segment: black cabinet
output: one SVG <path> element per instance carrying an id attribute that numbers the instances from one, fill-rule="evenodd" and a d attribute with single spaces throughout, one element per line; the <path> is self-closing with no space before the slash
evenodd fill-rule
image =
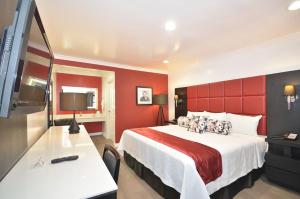
<path id="1" fill-rule="evenodd" d="M 174 120 L 166 121 L 164 125 L 168 125 L 171 124 L 176 125 L 177 124 L 177 120 L 175 118 Z"/>
<path id="2" fill-rule="evenodd" d="M 180 88 L 175 88 L 175 95 L 179 96 L 177 102 L 175 102 L 175 118 L 178 119 L 178 117 L 182 116 L 186 116 L 187 114 L 187 87 L 184 87 Z"/>
<path id="3" fill-rule="evenodd" d="M 293 141 L 288 140 L 284 139 L 272 138 L 267 138 L 266 140 L 269 144 L 269 149 L 266 155 L 266 175 L 269 180 L 300 192 L 300 139 Z"/>

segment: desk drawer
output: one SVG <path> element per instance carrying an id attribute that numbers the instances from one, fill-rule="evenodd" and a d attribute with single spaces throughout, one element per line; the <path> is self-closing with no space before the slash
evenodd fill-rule
<path id="1" fill-rule="evenodd" d="M 265 157 L 266 159 L 266 165 L 273 167 L 275 167 L 279 169 L 281 169 L 292 172 L 298 174 L 300 174 L 300 160 L 291 159 L 291 158 L 283 156 L 276 155 L 269 152 L 268 152 Z"/>

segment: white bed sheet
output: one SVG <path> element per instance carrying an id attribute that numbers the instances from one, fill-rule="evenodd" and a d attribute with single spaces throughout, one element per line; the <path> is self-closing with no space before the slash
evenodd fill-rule
<path id="1" fill-rule="evenodd" d="M 167 125 L 169 126 L 151 127 L 153 129 L 192 141 L 198 142 L 214 148 L 218 150 L 222 157 L 222 167 L 223 171 L 221 176 L 215 180 L 205 185 L 202 179 L 198 173 L 193 159 L 186 155 L 174 149 L 148 138 L 133 132 L 129 130 L 125 130 L 122 135 L 118 148 L 120 152 L 125 150 L 131 155 L 161 178 L 163 183 L 173 188 L 181 194 L 181 199 L 189 199 L 194 198 L 209 199 L 209 195 L 223 187 L 228 185 L 253 170 L 262 167 L 264 162 L 264 157 L 267 147 L 264 136 L 252 136 L 240 134 L 222 135 L 207 133 L 200 134 L 187 131 L 186 129 L 177 125 Z"/>

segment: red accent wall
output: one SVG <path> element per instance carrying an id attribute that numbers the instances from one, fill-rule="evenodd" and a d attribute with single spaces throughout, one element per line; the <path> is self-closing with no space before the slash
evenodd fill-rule
<path id="1" fill-rule="evenodd" d="M 102 132 L 102 122 L 87 122 L 85 123 L 84 124 L 84 125 L 88 133 L 91 133 Z"/>
<path id="2" fill-rule="evenodd" d="M 164 74 L 146 72 L 130 70 L 99 65 L 72 61 L 62 60 L 54 60 L 55 64 L 74 66 L 88 68 L 111 71 L 115 71 L 115 81 L 116 113 L 115 117 L 116 125 L 116 142 L 119 142 L 122 132 L 126 129 L 130 128 L 141 127 L 154 126 L 156 122 L 157 113 L 159 107 L 155 105 L 145 106 L 136 106 L 136 86 L 147 86 L 153 88 L 153 94 L 168 93 L 168 76 Z M 166 119 L 168 119 L 168 105 L 164 106 L 164 111 Z"/>
<path id="3" fill-rule="evenodd" d="M 49 53 L 38 49 L 33 47 L 28 46 L 27 51 L 34 54 L 38 55 L 45 58 L 50 59 L 50 54 Z"/>
<path id="4" fill-rule="evenodd" d="M 28 61 L 24 71 L 23 73 L 23 77 L 22 78 L 26 80 L 28 77 L 29 76 L 33 76 L 37 78 L 47 80 L 48 78 L 49 68 L 50 70 L 49 66 L 42 65 L 38 63 L 32 61 Z M 27 50 L 29 52 L 36 55 L 41 57 L 50 59 L 50 55 L 48 53 L 32 47 L 28 47 Z"/>
<path id="5" fill-rule="evenodd" d="M 46 80 L 48 79 L 49 67 L 33 62 L 29 61 L 27 64 L 26 68 L 23 75 L 23 78 L 26 79 L 29 77 L 27 76 L 33 76 L 42 79 Z"/>
<path id="6" fill-rule="evenodd" d="M 101 113 L 101 109 L 102 89 L 102 78 L 100 77 L 88 76 L 82 75 L 78 75 L 61 73 L 57 73 L 56 76 L 56 97 L 57 95 L 56 102 L 56 114 L 71 114 L 74 112 L 70 111 L 64 111 L 60 110 L 60 93 L 62 90 L 62 86 L 84 87 L 89 88 L 98 88 L 98 109 Z M 97 111 L 95 110 L 88 110 L 84 111 L 79 111 L 82 113 L 94 113 Z"/>

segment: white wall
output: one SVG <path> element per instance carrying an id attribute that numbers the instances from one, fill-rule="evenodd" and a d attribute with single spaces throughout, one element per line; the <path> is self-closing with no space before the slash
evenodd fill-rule
<path id="1" fill-rule="evenodd" d="M 174 102 L 173 98 L 174 94 L 174 89 L 177 87 L 181 87 L 206 83 L 226 80 L 260 75 L 269 74 L 300 69 L 300 32 L 298 32 L 257 45 L 230 52 L 189 66 L 183 66 L 180 68 L 169 68 L 169 113 L 170 119 L 174 118 Z"/>
<path id="2" fill-rule="evenodd" d="M 47 130 L 48 122 L 47 109 L 47 105 L 44 111 L 43 111 L 27 115 L 27 142 L 29 147 L 37 141 L 43 133 Z"/>

